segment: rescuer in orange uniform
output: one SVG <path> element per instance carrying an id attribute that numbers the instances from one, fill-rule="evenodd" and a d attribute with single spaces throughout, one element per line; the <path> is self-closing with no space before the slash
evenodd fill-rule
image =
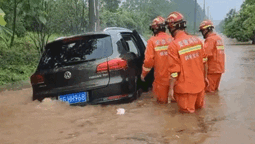
<path id="1" fill-rule="evenodd" d="M 208 63 L 207 77 L 209 81 L 209 85 L 206 89 L 206 92 L 213 92 L 217 90 L 218 90 L 219 85 L 222 74 L 223 73 L 225 72 L 225 58 L 224 47 L 222 38 L 212 31 L 214 27 L 213 24 L 210 20 L 204 20 L 200 25 L 199 29 L 205 39 L 204 48 L 208 58 L 207 65 Z"/>
<path id="2" fill-rule="evenodd" d="M 145 53 L 145 58 L 142 70 L 141 78 L 144 82 L 144 77 L 149 73 L 152 68 L 154 68 L 154 76 L 155 78 L 153 84 L 153 91 L 154 93 L 157 97 L 157 102 L 163 104 L 169 103 L 168 102 L 169 81 L 169 77 L 167 69 L 168 69 L 167 65 L 167 61 L 168 57 L 167 51 L 169 43 L 173 40 L 172 36 L 166 33 L 165 23 L 165 19 L 163 17 L 159 16 L 155 18 L 149 28 L 153 31 L 154 35 L 149 39 L 147 43 L 147 47 Z"/>
<path id="3" fill-rule="evenodd" d="M 178 12 L 173 12 L 169 14 L 166 20 L 166 24 L 171 34 L 174 38 L 174 41 L 170 43 L 168 50 L 168 60 L 169 66 L 168 70 L 171 77 L 170 80 L 170 84 L 169 97 L 176 100 L 181 112 L 194 113 L 196 108 L 202 108 L 204 104 L 204 94 L 205 83 L 206 77 L 204 73 L 206 57 L 203 47 L 203 45 L 199 38 L 192 36 L 188 35 L 185 31 L 186 26 L 186 22 L 182 14 Z"/>

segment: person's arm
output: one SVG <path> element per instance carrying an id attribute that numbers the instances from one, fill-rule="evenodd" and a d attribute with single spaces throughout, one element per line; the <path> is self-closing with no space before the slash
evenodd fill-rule
<path id="1" fill-rule="evenodd" d="M 208 52 L 206 52 L 205 47 L 201 42 L 202 57 L 203 57 L 204 70 L 205 78 L 207 78 L 207 72 L 208 68 L 207 63 L 208 57 L 207 59 L 208 55 Z"/>
<path id="2" fill-rule="evenodd" d="M 146 49 L 145 53 L 145 57 L 144 62 L 142 68 L 141 80 L 144 81 L 144 79 L 146 76 L 154 66 L 154 60 L 155 54 L 153 42 L 152 40 L 148 40 Z"/>
<path id="3" fill-rule="evenodd" d="M 208 72 L 208 68 L 207 63 L 204 63 L 204 67 L 205 71 L 204 74 L 205 72 L 204 79 L 205 82 L 206 88 L 209 87 L 209 81 L 207 77 Z"/>
<path id="4" fill-rule="evenodd" d="M 170 78 L 169 84 L 170 84 L 168 96 L 169 96 L 168 101 L 169 103 L 170 101 L 170 99 L 175 100 L 174 95 L 174 86 L 177 76 L 178 78 L 178 73 L 179 73 L 181 68 L 180 65 L 180 59 L 179 57 L 177 48 L 175 44 L 173 43 L 171 43 L 168 48 L 168 60 L 169 66 L 168 71 L 170 75 L 169 80 Z"/>
<path id="5" fill-rule="evenodd" d="M 209 87 L 209 82 L 207 77 L 208 73 L 208 64 L 207 62 L 209 58 L 210 60 L 213 56 L 213 48 L 215 44 L 214 43 L 213 39 L 206 39 L 204 45 L 202 46 L 203 54 L 204 70 L 204 74 L 206 87 Z"/>
<path id="6" fill-rule="evenodd" d="M 169 104 L 171 100 L 175 100 L 174 95 L 174 85 L 176 81 L 176 77 L 172 77 L 171 75 L 170 82 L 170 86 L 168 96 L 168 102 Z M 171 98 L 171 99 L 170 100 L 170 98 Z"/>

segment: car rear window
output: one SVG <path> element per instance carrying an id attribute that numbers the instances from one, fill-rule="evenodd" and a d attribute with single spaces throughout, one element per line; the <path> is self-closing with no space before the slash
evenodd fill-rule
<path id="1" fill-rule="evenodd" d="M 66 65 L 78 62 L 85 62 L 98 59 L 105 58 L 111 55 L 113 50 L 112 48 L 112 44 L 111 39 L 109 35 L 92 35 L 88 36 L 78 37 L 73 38 L 65 39 L 48 44 L 45 49 L 46 49 L 42 57 L 41 58 L 38 69 L 47 69 L 65 66 Z"/>

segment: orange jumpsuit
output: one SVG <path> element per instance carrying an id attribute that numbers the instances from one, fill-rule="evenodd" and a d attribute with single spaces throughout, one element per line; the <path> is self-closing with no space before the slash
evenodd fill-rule
<path id="1" fill-rule="evenodd" d="M 168 103 L 169 80 L 168 65 L 167 61 L 168 57 L 168 53 L 167 52 L 168 46 L 173 39 L 172 36 L 171 36 L 164 32 L 161 32 L 157 34 L 157 35 L 150 38 L 147 43 L 147 47 L 145 53 L 145 58 L 143 66 L 142 76 L 146 76 L 154 66 L 154 74 L 153 91 L 157 98 L 157 102 L 164 104 Z"/>
<path id="2" fill-rule="evenodd" d="M 205 41 L 204 48 L 208 57 L 208 62 L 207 60 L 208 68 L 208 72 L 207 76 L 209 83 L 209 87 L 206 88 L 206 92 L 213 92 L 218 89 L 222 73 L 226 72 L 225 71 L 225 54 L 224 49 L 223 42 L 222 38 L 214 33 L 211 33 L 206 39 Z"/>
<path id="3" fill-rule="evenodd" d="M 195 108 L 202 108 L 204 104 L 204 89 L 205 85 L 204 72 L 204 63 L 206 60 L 206 56 L 203 47 L 203 45 L 200 39 L 196 37 L 188 35 L 183 31 L 179 31 L 174 38 L 174 41 L 169 45 L 168 52 L 169 56 L 168 58 L 169 68 L 168 70 L 172 77 L 176 77 L 176 81 L 174 87 L 174 96 L 176 100 L 181 112 L 186 112 L 191 113 L 195 112 Z"/>

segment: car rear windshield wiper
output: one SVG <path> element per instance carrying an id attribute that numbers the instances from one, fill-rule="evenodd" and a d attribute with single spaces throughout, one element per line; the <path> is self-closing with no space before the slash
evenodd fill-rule
<path id="1" fill-rule="evenodd" d="M 63 62 L 67 65 L 74 64 L 84 63 L 85 62 L 95 61 L 97 59 L 88 59 L 90 60 L 85 60 L 73 61 Z"/>

